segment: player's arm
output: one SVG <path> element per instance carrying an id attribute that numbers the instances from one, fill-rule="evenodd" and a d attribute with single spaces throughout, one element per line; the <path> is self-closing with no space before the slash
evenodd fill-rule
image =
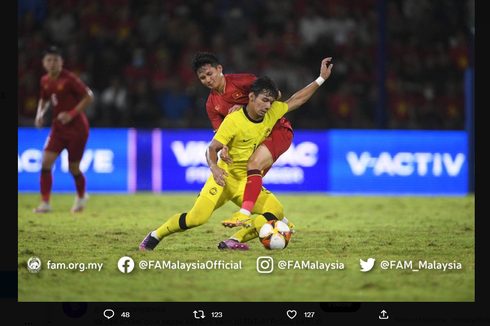
<path id="1" fill-rule="evenodd" d="M 93 92 L 88 88 L 87 87 L 85 94 L 75 107 L 72 110 L 68 111 L 60 112 L 57 117 L 57 119 L 61 121 L 62 124 L 66 124 L 70 122 L 73 118 L 81 112 L 93 101 L 94 97 Z"/>
<path id="2" fill-rule="evenodd" d="M 321 64 L 320 75 L 317 79 L 305 87 L 294 94 L 289 99 L 284 102 L 288 104 L 288 112 L 289 112 L 298 108 L 302 105 L 308 101 L 308 100 L 320 86 L 325 80 L 329 78 L 333 65 L 328 63 L 333 59 L 330 57 L 326 57 L 328 58 L 323 59 Z"/>
<path id="3" fill-rule="evenodd" d="M 38 102 L 37 112 L 36 114 L 35 123 L 35 127 L 39 129 L 42 128 L 44 121 L 44 116 L 47 111 L 49 107 L 50 101 L 43 98 L 40 98 Z"/>
<path id="4" fill-rule="evenodd" d="M 206 160 L 208 164 L 213 175 L 213 177 L 216 183 L 221 186 L 225 186 L 225 176 L 228 176 L 227 172 L 221 168 L 217 166 L 218 160 L 218 152 L 223 149 L 224 145 L 220 142 L 213 138 L 206 151 Z"/>

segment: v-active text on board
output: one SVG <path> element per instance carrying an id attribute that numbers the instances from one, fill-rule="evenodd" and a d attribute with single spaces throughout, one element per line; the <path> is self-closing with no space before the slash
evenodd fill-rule
<path id="1" fill-rule="evenodd" d="M 271 169 L 263 180 L 264 184 L 300 184 L 304 182 L 304 172 L 303 168 L 315 166 L 318 160 L 318 155 L 319 149 L 317 144 L 310 142 L 302 142 L 297 144 L 292 144 L 288 150 L 276 161 Z M 178 141 L 173 141 L 171 144 L 172 151 L 179 165 L 186 168 L 185 177 L 187 183 L 205 183 L 210 175 L 210 171 L 207 165 L 204 153 L 205 153 L 209 142 L 201 141 L 190 141 L 186 142 Z"/>
<path id="2" fill-rule="evenodd" d="M 445 173 L 449 176 L 453 177 L 458 176 L 465 161 L 466 157 L 463 153 L 458 153 L 453 156 L 449 153 L 405 152 L 399 152 L 393 155 L 388 152 L 382 152 L 377 156 L 366 151 L 359 154 L 351 151 L 346 154 L 346 159 L 354 176 L 361 176 L 367 173 L 371 173 L 376 176 L 386 174 L 390 176 L 410 176 L 415 174 L 419 176 L 441 176 Z"/>

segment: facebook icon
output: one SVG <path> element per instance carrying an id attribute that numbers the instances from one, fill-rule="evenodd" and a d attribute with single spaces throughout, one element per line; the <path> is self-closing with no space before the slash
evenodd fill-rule
<path id="1" fill-rule="evenodd" d="M 123 273 L 129 273 L 133 270 L 134 266 L 134 262 L 133 259 L 127 256 L 123 256 L 125 257 L 120 258 L 118 262 L 118 269 Z"/>

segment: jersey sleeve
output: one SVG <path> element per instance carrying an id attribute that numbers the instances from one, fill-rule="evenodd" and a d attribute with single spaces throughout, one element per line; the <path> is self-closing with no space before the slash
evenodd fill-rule
<path id="1" fill-rule="evenodd" d="M 225 145 L 229 144 L 234 137 L 235 135 L 236 130 L 238 130 L 232 120 L 230 119 L 224 118 L 223 122 L 217 131 L 214 137 L 214 139 Z"/>
<path id="2" fill-rule="evenodd" d="M 217 110 L 215 110 L 213 103 L 208 99 L 207 103 L 206 104 L 206 110 L 213 127 L 213 131 L 216 132 L 220 127 L 223 121 L 223 117 L 221 116 Z"/>
<path id="3" fill-rule="evenodd" d="M 82 96 L 84 96 L 89 90 L 88 86 L 78 77 L 74 74 L 71 73 L 69 74 L 70 78 L 70 84 L 73 91 Z"/>
<path id="4" fill-rule="evenodd" d="M 288 112 L 288 104 L 284 102 L 276 101 L 275 100 L 269 112 L 271 112 L 271 118 L 275 121 L 279 120 L 280 119 Z"/>

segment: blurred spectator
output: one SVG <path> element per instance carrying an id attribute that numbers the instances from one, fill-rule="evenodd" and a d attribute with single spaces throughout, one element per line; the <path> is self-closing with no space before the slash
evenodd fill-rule
<path id="1" fill-rule="evenodd" d="M 327 20 L 328 32 L 329 35 L 333 40 L 336 45 L 341 45 L 346 44 L 350 33 L 355 31 L 357 27 L 357 23 L 354 19 L 350 14 L 347 8 L 342 4 L 338 4 L 332 8 L 333 10 L 329 11 L 330 16 Z"/>
<path id="2" fill-rule="evenodd" d="M 216 32 L 211 39 L 211 46 L 210 52 L 214 53 L 218 58 L 224 67 L 228 67 L 227 68 L 230 73 L 233 68 L 230 68 L 234 66 L 233 62 L 231 50 L 229 46 L 227 46 L 223 32 Z M 192 57 L 195 53 L 194 51 L 190 57 Z"/>
<path id="3" fill-rule="evenodd" d="M 196 26 L 196 23 L 190 19 L 190 10 L 188 6 L 183 4 L 175 8 L 173 15 L 170 19 L 168 23 L 168 27 L 166 41 L 170 49 L 174 50 L 174 59 L 178 61 L 182 49 L 184 45 L 191 36 L 193 32 L 200 28 Z"/>
<path id="4" fill-rule="evenodd" d="M 129 3 L 125 3 L 115 7 L 116 13 L 114 21 L 111 24 L 111 30 L 117 44 L 125 44 L 130 36 L 136 28 L 136 20 L 132 13 L 131 8 Z"/>
<path id="5" fill-rule="evenodd" d="M 20 21 L 18 32 L 19 37 L 26 38 L 28 39 L 31 35 L 37 31 L 42 29 L 42 22 L 44 22 L 37 17 L 36 18 L 34 11 L 30 10 L 26 10 L 23 14 L 19 16 L 19 23 Z"/>
<path id="6" fill-rule="evenodd" d="M 201 7 L 196 8 L 193 16 L 201 30 L 204 44 L 211 44 L 211 39 L 215 34 L 221 30 L 223 25 L 222 18 L 218 15 L 216 5 L 216 1 L 203 1 Z"/>
<path id="7" fill-rule="evenodd" d="M 415 107 L 417 102 L 417 99 L 413 92 L 408 91 L 403 80 L 398 79 L 393 81 L 393 89 L 389 92 L 387 104 L 389 109 L 388 114 L 389 121 L 387 126 L 391 129 L 415 129 L 417 120 Z"/>
<path id="8" fill-rule="evenodd" d="M 100 101 L 100 90 L 92 88 L 93 83 L 93 79 L 90 73 L 85 72 L 81 72 L 80 76 L 79 76 L 81 80 L 91 88 L 94 96 L 92 102 L 88 104 L 85 108 L 84 112 L 91 126 L 96 126 L 100 127 L 109 126 L 102 123 L 99 119 L 99 111 L 101 106 Z"/>
<path id="9" fill-rule="evenodd" d="M 51 8 L 50 8 L 48 17 L 45 23 L 49 39 L 49 43 L 51 43 L 63 45 L 67 43 L 70 39 L 77 26 L 77 22 L 74 15 L 71 11 L 64 11 L 62 6 L 58 4 Z"/>
<path id="10" fill-rule="evenodd" d="M 89 40 L 98 36 L 102 28 L 106 30 L 110 27 L 111 18 L 109 14 L 106 9 L 106 2 L 99 0 L 88 0 L 82 8 L 80 16 L 80 25 L 81 29 L 84 33 L 85 37 Z"/>
<path id="11" fill-rule="evenodd" d="M 319 37 L 327 32 L 328 25 L 327 20 L 324 16 L 320 15 L 318 9 L 312 4 L 307 4 L 305 8 L 305 13 L 300 17 L 299 22 L 299 33 L 300 33 L 304 43 L 307 47 L 311 47 L 315 45 Z"/>
<path id="12" fill-rule="evenodd" d="M 227 45 L 233 45 L 242 42 L 246 37 L 250 23 L 249 19 L 245 16 L 244 11 L 239 3 L 234 3 L 232 7 L 228 10 L 223 19 L 223 29 L 222 31 L 224 35 L 225 41 Z"/>
<path id="13" fill-rule="evenodd" d="M 461 93 L 462 86 L 457 84 L 454 80 L 447 80 L 444 86 L 444 90 L 442 94 L 436 99 L 438 106 L 441 108 L 443 116 L 443 128 L 447 130 L 460 130 L 464 128 L 464 115 L 465 111 L 464 102 L 464 98 L 462 92 Z"/>
<path id="14" fill-rule="evenodd" d="M 282 42 L 284 50 L 284 54 L 289 61 L 296 62 L 302 61 L 301 60 L 303 52 L 303 40 L 300 35 L 297 29 L 297 23 L 295 19 L 290 18 L 284 23 L 284 28 L 281 34 L 281 38 L 280 42 Z"/>
<path id="15" fill-rule="evenodd" d="M 28 72 L 24 77 L 22 86 L 18 88 L 18 126 L 29 127 L 35 127 L 35 119 L 36 115 L 39 96 L 39 91 L 38 80 L 33 72 Z"/>
<path id="16" fill-rule="evenodd" d="M 150 75 L 150 70 L 147 65 L 146 49 L 140 47 L 133 50 L 131 62 L 127 63 L 124 69 L 124 76 L 126 80 L 129 92 L 133 94 L 136 90 L 136 84 L 143 80 L 147 80 Z"/>
<path id="17" fill-rule="evenodd" d="M 67 45 L 66 49 L 66 53 L 65 58 L 66 56 L 64 67 L 72 72 L 79 77 L 80 77 L 82 73 L 86 74 L 91 75 L 82 57 L 83 54 L 82 51 L 77 43 L 72 42 Z"/>
<path id="18" fill-rule="evenodd" d="M 179 77 L 173 78 L 169 82 L 168 90 L 164 91 L 158 95 L 157 99 L 162 117 L 161 122 L 161 126 L 167 128 L 182 128 L 189 127 L 190 118 L 191 118 L 190 114 L 192 111 L 190 98 L 187 95 L 185 91 L 184 82 Z"/>
<path id="19" fill-rule="evenodd" d="M 122 82 L 121 78 L 118 76 L 113 76 L 110 86 L 103 90 L 100 97 L 100 101 L 101 107 L 98 114 L 104 126 L 117 127 L 129 127 L 128 94 L 126 89 Z"/>
<path id="20" fill-rule="evenodd" d="M 46 0 L 19 0 L 18 3 L 18 19 L 20 20 L 21 17 L 28 12 L 31 12 L 34 16 L 37 22 L 38 23 L 42 23 L 45 18 L 47 9 L 46 6 Z"/>
<path id="21" fill-rule="evenodd" d="M 197 1 L 119 0 L 18 0 L 18 74 L 19 102 L 29 83 L 27 74 L 34 74 L 38 79 L 44 72 L 37 62 L 48 42 L 61 45 L 69 57 L 67 67 L 81 77 L 89 79 L 94 93 L 110 89 L 116 76 L 127 89 L 128 126 L 158 126 L 161 104 L 158 99 L 163 94 L 188 98 L 190 109 L 184 115 L 182 125 L 200 128 L 204 123 L 199 119 L 203 106 L 202 99 L 206 97 L 189 68 L 190 60 L 197 51 L 210 51 L 217 55 L 228 72 L 249 72 L 259 76 L 267 74 L 276 79 L 285 100 L 305 79 L 317 74 L 318 68 L 314 63 L 328 55 L 333 57 L 335 67 L 325 92 L 330 100 L 326 103 L 325 94 L 314 95 L 300 115 L 291 114 L 291 124 L 306 128 L 361 128 L 376 127 L 378 84 L 378 0 L 339 0 L 247 1 L 225 0 Z M 463 76 L 472 59 L 470 36 L 474 33 L 474 0 L 418 1 L 406 0 L 386 0 L 386 73 L 388 128 L 425 128 L 463 129 L 465 120 Z M 95 125 L 126 123 L 112 118 L 97 119 L 104 105 L 93 100 Z M 180 83 L 182 88 L 178 93 L 174 86 Z M 174 75 L 181 81 L 173 82 Z"/>
<path id="22" fill-rule="evenodd" d="M 450 44 L 449 55 L 453 64 L 461 71 L 464 71 L 469 65 L 469 48 L 467 43 L 467 39 L 466 35 L 462 31 L 458 31 L 455 36 L 450 38 L 449 43 Z"/>
<path id="23" fill-rule="evenodd" d="M 436 102 L 432 100 L 426 101 L 421 102 L 417 109 L 417 125 L 418 129 L 429 130 L 439 130 L 443 128 L 442 115 L 440 108 L 436 106 Z"/>
<path id="24" fill-rule="evenodd" d="M 153 0 L 146 3 L 143 8 L 143 12 L 137 20 L 137 28 L 140 37 L 143 41 L 145 46 L 151 47 L 163 36 L 167 28 L 168 20 L 169 19 L 167 15 L 161 11 L 160 6 L 160 1 Z"/>
<path id="25" fill-rule="evenodd" d="M 152 90 L 156 93 L 160 93 L 164 91 L 168 88 L 168 84 L 172 76 L 172 71 L 170 53 L 163 47 L 154 52 L 153 51 L 151 60 L 154 68 L 150 74 L 150 78 Z"/>
<path id="26" fill-rule="evenodd" d="M 129 115 L 130 123 L 132 127 L 141 128 L 152 128 L 156 126 L 160 118 L 159 109 L 151 92 L 149 83 L 147 79 L 143 78 L 137 80 L 134 86 L 134 92 L 130 94 L 130 103 L 131 103 Z"/>
<path id="27" fill-rule="evenodd" d="M 344 82 L 339 87 L 338 91 L 327 97 L 327 106 L 331 123 L 332 123 L 333 128 L 354 128 L 358 123 L 360 116 L 357 99 L 353 92 L 350 83 Z"/>

